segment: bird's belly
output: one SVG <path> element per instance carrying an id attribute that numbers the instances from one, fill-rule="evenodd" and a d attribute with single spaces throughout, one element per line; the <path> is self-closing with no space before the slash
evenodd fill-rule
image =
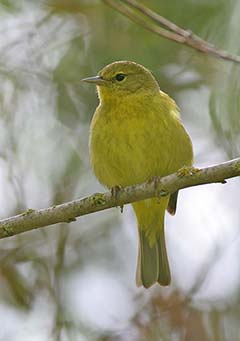
<path id="1" fill-rule="evenodd" d="M 116 134 L 112 131 L 106 131 L 98 136 L 91 136 L 90 141 L 91 164 L 96 175 L 100 182 L 109 187 L 117 185 L 126 186 L 142 182 L 155 175 L 163 176 L 175 171 L 170 165 L 171 163 L 171 146 L 165 139 L 165 143 L 161 140 L 161 136 L 155 136 L 146 130 L 142 131 L 142 132 L 138 130 L 135 134 L 131 131 L 126 130 L 122 130 L 121 133 Z"/>
<path id="2" fill-rule="evenodd" d="M 146 168 L 146 160 L 137 145 L 133 145 L 130 141 L 123 138 L 120 139 L 114 136 L 103 135 L 95 142 L 93 138 L 90 142 L 90 150 L 92 167 L 96 175 L 100 182 L 109 187 L 117 185 L 126 186 L 144 181 L 148 176 Z"/>
<path id="3" fill-rule="evenodd" d="M 129 116 L 124 119 L 118 120 L 108 120 L 98 113 L 92 123 L 90 137 L 90 156 L 93 169 L 97 177 L 101 183 L 109 187 L 117 185 L 126 186 L 143 182 L 153 176 L 164 176 L 172 173 L 183 166 L 191 165 L 192 161 L 192 147 L 191 142 L 183 126 L 168 114 L 161 120 L 153 113 L 147 116 L 143 114 L 139 117 L 133 118 Z"/>

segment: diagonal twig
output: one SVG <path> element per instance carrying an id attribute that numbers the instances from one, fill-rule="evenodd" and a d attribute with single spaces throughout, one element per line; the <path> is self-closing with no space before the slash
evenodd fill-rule
<path id="1" fill-rule="evenodd" d="M 118 206 L 122 206 L 125 204 L 150 198 L 162 196 L 173 193 L 181 189 L 204 184 L 215 183 L 225 183 L 225 179 L 240 176 L 240 157 L 233 160 L 217 165 L 201 169 L 191 168 L 182 169 L 175 173 L 161 178 L 157 177 L 142 184 L 135 185 L 119 189 L 116 196 L 113 196 L 111 192 L 102 193 L 98 193 L 85 198 L 76 200 L 59 205 L 43 209 L 37 210 L 30 209 L 19 215 L 0 220 L 0 239 L 11 236 L 31 230 L 42 227 L 63 222 L 69 223 L 76 220 L 76 217 Z"/>
<path id="2" fill-rule="evenodd" d="M 215 57 L 230 61 L 237 63 L 240 63 L 240 57 L 232 54 L 226 51 L 218 49 L 215 46 L 204 40 L 195 34 L 188 30 L 183 29 L 172 22 L 146 7 L 135 0 L 101 0 L 106 4 L 124 15 L 134 22 L 148 30 L 163 37 L 174 41 L 178 43 L 184 44 L 194 49 L 203 53 L 211 55 Z"/>

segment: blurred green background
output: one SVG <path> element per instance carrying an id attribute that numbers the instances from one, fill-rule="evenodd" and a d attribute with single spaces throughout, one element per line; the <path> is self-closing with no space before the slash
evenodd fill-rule
<path id="1" fill-rule="evenodd" d="M 0 2 L 0 216 L 4 218 L 18 213 L 28 208 L 42 208 L 104 190 L 98 183 L 89 167 L 88 142 L 89 123 L 98 101 L 94 87 L 80 82 L 81 78 L 95 75 L 105 65 L 116 60 L 131 60 L 141 63 L 151 70 L 158 80 L 161 88 L 176 100 L 181 110 L 183 120 L 193 140 L 196 166 L 203 166 L 227 160 L 240 154 L 240 128 L 239 65 L 213 58 L 157 36 L 136 25 L 98 0 L 70 0 L 48 1 L 8 0 Z M 153 340 L 217 340 L 240 340 L 240 272 L 239 261 L 240 240 L 239 179 L 233 179 L 225 185 L 212 185 L 188 189 L 181 192 L 176 217 L 166 216 L 166 233 L 173 280 L 170 288 L 161 288 L 157 285 L 148 290 L 135 287 L 135 272 L 137 252 L 136 222 L 130 207 L 125 207 L 123 215 L 116 209 L 82 217 L 75 222 L 37 230 L 0 241 L 0 341 L 97 340 Z M 150 0 L 143 3 L 175 23 L 194 32 L 220 48 L 239 54 L 240 4 L 239 0 L 181 0 Z"/>

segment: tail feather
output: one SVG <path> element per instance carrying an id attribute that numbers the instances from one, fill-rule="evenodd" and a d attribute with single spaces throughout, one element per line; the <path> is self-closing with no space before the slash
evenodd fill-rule
<path id="1" fill-rule="evenodd" d="M 168 259 L 167 254 L 165 239 L 165 235 L 164 226 L 161 231 L 157 241 L 159 256 L 159 271 L 158 280 L 157 280 L 160 285 L 165 286 L 169 285 L 171 281 L 171 277 Z"/>
<path id="2" fill-rule="evenodd" d="M 164 286 L 169 285 L 171 280 L 170 272 L 165 242 L 164 223 L 164 219 L 165 211 L 168 205 L 169 197 L 164 197 L 159 200 L 154 198 L 134 203 L 133 206 L 138 222 L 139 240 L 138 262 L 136 279 L 137 285 L 142 285 L 147 288 L 157 282 Z"/>
<path id="3" fill-rule="evenodd" d="M 146 288 L 148 288 L 157 282 L 161 285 L 166 286 L 170 284 L 171 278 L 169 266 L 166 249 L 164 234 L 164 227 L 160 233 L 156 242 L 154 245 L 150 246 L 149 241 L 145 234 L 146 233 L 139 228 L 139 247 L 138 262 L 136 280 L 138 286 L 142 285 Z"/>
<path id="4" fill-rule="evenodd" d="M 148 288 L 158 280 L 159 272 L 159 265 L 158 248 L 157 244 L 156 244 L 151 247 L 150 246 L 144 232 L 139 229 L 139 245 L 138 262 L 136 280 L 138 286 L 142 285 L 146 288 Z"/>

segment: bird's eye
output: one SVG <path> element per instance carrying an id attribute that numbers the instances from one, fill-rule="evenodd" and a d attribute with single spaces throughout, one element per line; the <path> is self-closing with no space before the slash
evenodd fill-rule
<path id="1" fill-rule="evenodd" d="M 116 80 L 120 82 L 120 81 L 124 80 L 125 76 L 124 74 L 120 73 L 115 76 Z"/>

